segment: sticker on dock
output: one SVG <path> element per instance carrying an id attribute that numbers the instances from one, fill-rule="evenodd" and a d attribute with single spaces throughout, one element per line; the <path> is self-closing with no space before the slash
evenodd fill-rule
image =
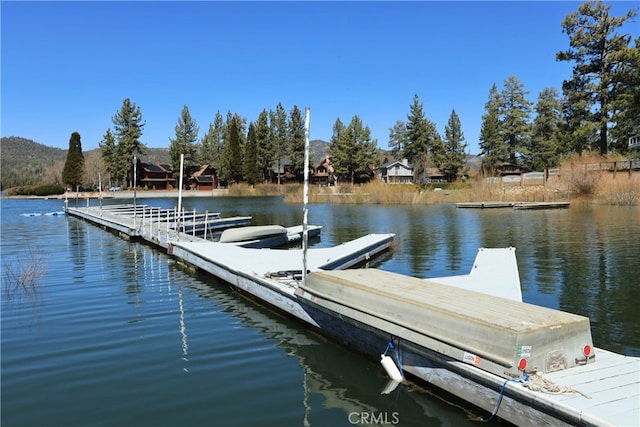
<path id="1" fill-rule="evenodd" d="M 477 366 L 479 366 L 481 361 L 480 357 L 474 354 L 468 352 L 464 352 L 463 359 L 464 362 Z"/>
<path id="2" fill-rule="evenodd" d="M 531 357 L 532 351 L 532 346 L 528 346 L 520 345 L 522 346 L 518 346 L 517 355 L 519 357 L 524 357 L 526 358 Z"/>

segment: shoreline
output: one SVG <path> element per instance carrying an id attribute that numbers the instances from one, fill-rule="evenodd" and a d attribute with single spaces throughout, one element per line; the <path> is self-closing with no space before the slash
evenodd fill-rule
<path id="1" fill-rule="evenodd" d="M 2 196 L 1 199 L 56 199 L 60 200 L 69 199 L 132 199 L 134 196 L 134 191 L 130 190 L 122 190 L 124 191 L 94 192 L 69 192 L 64 194 L 44 196 L 37 196 L 33 195 L 27 196 Z M 179 190 L 138 190 L 135 195 L 137 199 L 156 198 L 179 198 Z M 202 191 L 196 190 L 186 190 L 182 191 L 182 198 L 209 197 L 217 197 L 230 195 L 228 189 L 215 189 Z"/>

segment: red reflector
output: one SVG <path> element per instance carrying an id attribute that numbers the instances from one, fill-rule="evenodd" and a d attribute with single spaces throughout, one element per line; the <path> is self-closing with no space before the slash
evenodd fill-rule
<path id="1" fill-rule="evenodd" d="M 591 346 L 589 345 L 585 345 L 582 350 L 584 355 L 587 356 L 589 356 L 591 354 L 592 350 Z"/>
<path id="2" fill-rule="evenodd" d="M 523 371 L 526 369 L 527 365 L 527 361 L 525 358 L 521 358 L 518 363 L 518 369 L 522 371 Z"/>

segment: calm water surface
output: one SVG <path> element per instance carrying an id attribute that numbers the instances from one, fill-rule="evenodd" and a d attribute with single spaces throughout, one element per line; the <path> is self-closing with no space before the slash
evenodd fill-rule
<path id="1" fill-rule="evenodd" d="M 87 223 L 63 216 L 24 216 L 20 214 L 62 211 L 61 200 L 1 200 L 2 342 L 1 350 L 2 426 L 351 426 L 355 414 L 381 414 L 389 425 L 418 426 L 478 425 L 469 415 L 488 415 L 426 388 L 401 386 L 389 395 L 380 395 L 388 380 L 378 362 L 350 351 L 323 338 L 297 322 L 242 297 L 217 280 L 183 269 L 160 251 L 140 243 L 130 243 Z M 596 346 L 640 357 L 640 316 L 637 307 L 640 297 L 640 207 L 576 207 L 548 211 L 461 210 L 451 206 L 371 206 L 311 205 L 309 223 L 325 226 L 315 246 L 332 246 L 368 233 L 397 233 L 395 249 L 372 262 L 371 267 L 422 277 L 468 273 L 478 248 L 515 246 L 525 301 L 589 316 Z M 224 216 L 252 215 L 254 224 L 277 223 L 288 226 L 301 223 L 302 205 L 284 204 L 280 198 L 184 199 L 184 208 L 221 212 Z M 153 206 L 174 207 L 177 200 L 157 199 L 139 201 Z"/>

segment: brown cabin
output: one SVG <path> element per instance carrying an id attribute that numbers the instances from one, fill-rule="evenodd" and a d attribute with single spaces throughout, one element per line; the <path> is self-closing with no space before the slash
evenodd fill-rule
<path id="1" fill-rule="evenodd" d="M 176 188 L 176 183 L 171 166 L 167 164 L 155 163 L 157 164 L 145 163 L 139 163 L 138 169 L 138 183 L 141 187 L 153 190 L 168 190 Z"/>
<path id="2" fill-rule="evenodd" d="M 326 156 L 319 164 L 313 165 L 310 169 L 310 182 L 313 184 L 321 185 L 325 186 L 334 184 L 334 169 L 331 163 L 331 160 L 329 156 Z"/>
<path id="3" fill-rule="evenodd" d="M 217 174 L 215 169 L 209 165 L 202 165 L 191 173 L 188 179 L 189 187 L 192 190 L 198 190 L 203 191 L 210 190 L 218 188 L 218 183 Z"/>

